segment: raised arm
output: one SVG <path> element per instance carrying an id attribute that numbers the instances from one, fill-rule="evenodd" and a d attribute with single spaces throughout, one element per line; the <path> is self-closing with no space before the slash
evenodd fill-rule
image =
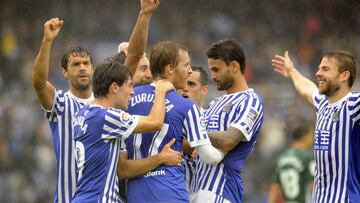
<path id="1" fill-rule="evenodd" d="M 64 22 L 58 18 L 53 18 L 49 20 L 44 24 L 44 35 L 41 44 L 40 49 L 34 63 L 33 68 L 33 73 L 32 82 L 36 92 L 39 101 L 43 108 L 50 110 L 52 106 L 55 92 L 55 88 L 48 80 L 49 67 L 52 45 L 54 40 L 57 36 Z"/>
<path id="2" fill-rule="evenodd" d="M 165 97 L 167 92 L 174 89 L 173 84 L 168 81 L 164 80 L 160 80 L 155 82 L 156 87 L 155 90 L 155 97 L 152 108 L 148 116 L 141 116 L 139 117 L 139 121 L 133 132 L 134 133 L 150 132 L 157 131 L 161 130 L 165 116 L 165 102 L 166 104 Z"/>
<path id="3" fill-rule="evenodd" d="M 313 105 L 314 105 L 314 103 L 312 97 L 314 93 L 318 92 L 318 89 L 316 85 L 310 80 L 305 77 L 294 67 L 293 63 L 289 57 L 288 52 L 287 50 L 284 55 L 285 56 L 275 55 L 275 56 L 272 60 L 272 67 L 273 65 L 275 71 L 284 76 L 284 77 L 291 78 L 296 89 L 300 95 L 306 99 Z"/>
<path id="4" fill-rule="evenodd" d="M 182 154 L 179 152 L 171 149 L 171 146 L 176 142 L 175 138 L 168 142 L 164 147 L 160 153 L 143 159 L 137 160 L 132 160 L 128 159 L 128 153 L 121 153 L 119 158 L 118 169 L 118 175 L 121 179 L 128 178 L 134 178 L 145 174 L 148 172 L 153 170 L 161 165 L 174 166 L 181 166 Z"/>
<path id="5" fill-rule="evenodd" d="M 146 48 L 148 35 L 148 29 L 150 20 L 153 12 L 155 11 L 159 4 L 159 0 L 140 0 L 141 4 L 141 10 L 137 19 L 137 21 L 132 33 L 129 41 L 129 45 L 127 53 L 127 56 L 124 65 L 130 69 L 133 74 L 135 73 L 139 60 L 143 57 Z"/>

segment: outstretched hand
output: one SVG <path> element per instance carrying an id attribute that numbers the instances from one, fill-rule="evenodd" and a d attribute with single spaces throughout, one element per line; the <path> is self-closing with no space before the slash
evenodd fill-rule
<path id="1" fill-rule="evenodd" d="M 172 149 L 171 150 L 171 146 L 176 142 L 176 139 L 174 138 L 168 143 L 167 143 L 159 154 L 161 155 L 163 162 L 164 165 L 171 166 L 180 166 L 182 162 L 182 154 L 179 152 Z"/>
<path id="2" fill-rule="evenodd" d="M 60 30 L 63 25 L 64 21 L 59 19 L 60 18 L 53 18 L 49 20 L 44 24 L 44 40 L 51 41 L 55 39 L 53 38 L 56 38 Z"/>
<path id="3" fill-rule="evenodd" d="M 143 13 L 150 14 L 154 12 L 157 8 L 160 3 L 159 0 L 140 0 L 141 6 L 141 10 Z"/>
<path id="4" fill-rule="evenodd" d="M 272 66 L 274 67 L 274 71 L 275 71 L 284 76 L 285 77 L 289 78 L 290 76 L 290 72 L 295 68 L 293 64 L 293 63 L 288 54 L 288 50 L 287 52 L 286 50 L 284 56 L 276 55 L 275 56 L 272 60 Z"/>

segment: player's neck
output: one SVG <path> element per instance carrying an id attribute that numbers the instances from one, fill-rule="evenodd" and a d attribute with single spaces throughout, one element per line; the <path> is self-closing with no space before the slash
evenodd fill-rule
<path id="1" fill-rule="evenodd" d="M 342 87 L 344 88 L 341 88 L 334 94 L 330 96 L 329 97 L 329 103 L 335 103 L 345 97 L 350 91 L 351 90 L 347 87 Z"/>
<path id="2" fill-rule="evenodd" d="M 70 86 L 70 92 L 75 96 L 82 99 L 87 99 L 91 97 L 91 89 L 89 88 L 86 90 L 80 91 L 82 90 L 76 90 L 75 88 L 71 88 Z"/>
<path id="3" fill-rule="evenodd" d="M 96 98 L 92 104 L 101 106 L 105 108 L 110 108 L 114 107 L 113 103 L 107 98 Z"/>
<path id="4" fill-rule="evenodd" d="M 244 77 L 238 77 L 240 78 L 235 78 L 233 85 L 228 89 L 226 90 L 227 94 L 233 94 L 233 93 L 245 91 L 249 89 L 249 88 L 246 81 Z"/>

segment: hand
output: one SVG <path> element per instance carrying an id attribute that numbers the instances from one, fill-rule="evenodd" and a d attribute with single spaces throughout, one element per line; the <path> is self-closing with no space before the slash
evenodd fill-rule
<path id="1" fill-rule="evenodd" d="M 156 90 L 160 91 L 165 92 L 165 93 L 174 89 L 175 89 L 172 83 L 166 80 L 159 80 L 155 82 L 156 88 Z"/>
<path id="2" fill-rule="evenodd" d="M 60 30 L 63 25 L 64 22 L 58 18 L 53 18 L 49 20 L 44 24 L 44 40 L 49 41 L 50 41 L 54 40 L 55 36 L 56 38 Z"/>
<path id="3" fill-rule="evenodd" d="M 272 65 L 274 68 L 274 70 L 285 77 L 289 78 L 290 76 L 290 72 L 295 68 L 291 59 L 289 58 L 288 51 L 285 51 L 285 52 L 284 56 L 276 55 L 275 54 L 275 58 L 272 59 Z"/>
<path id="4" fill-rule="evenodd" d="M 171 146 L 176 142 L 176 139 L 174 138 L 168 143 L 167 143 L 159 154 L 161 158 L 163 164 L 169 166 L 181 166 L 182 162 L 182 154 L 179 152 L 172 149 L 171 150 Z"/>
<path id="5" fill-rule="evenodd" d="M 140 0 L 141 6 L 141 11 L 146 14 L 152 14 L 157 8 L 160 3 L 159 0 Z"/>

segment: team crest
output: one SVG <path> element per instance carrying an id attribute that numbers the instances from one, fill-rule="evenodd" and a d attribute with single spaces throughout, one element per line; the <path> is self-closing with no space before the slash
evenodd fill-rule
<path id="1" fill-rule="evenodd" d="M 120 116 L 120 121 L 125 124 L 127 124 L 131 119 L 131 115 L 127 114 L 129 113 L 122 112 Z"/>
<path id="2" fill-rule="evenodd" d="M 337 111 L 333 113 L 332 117 L 332 121 L 335 122 L 339 121 L 339 111 Z"/>
<path id="3" fill-rule="evenodd" d="M 231 103 L 227 103 L 229 104 L 225 104 L 223 108 L 223 111 L 228 112 L 232 105 Z"/>

